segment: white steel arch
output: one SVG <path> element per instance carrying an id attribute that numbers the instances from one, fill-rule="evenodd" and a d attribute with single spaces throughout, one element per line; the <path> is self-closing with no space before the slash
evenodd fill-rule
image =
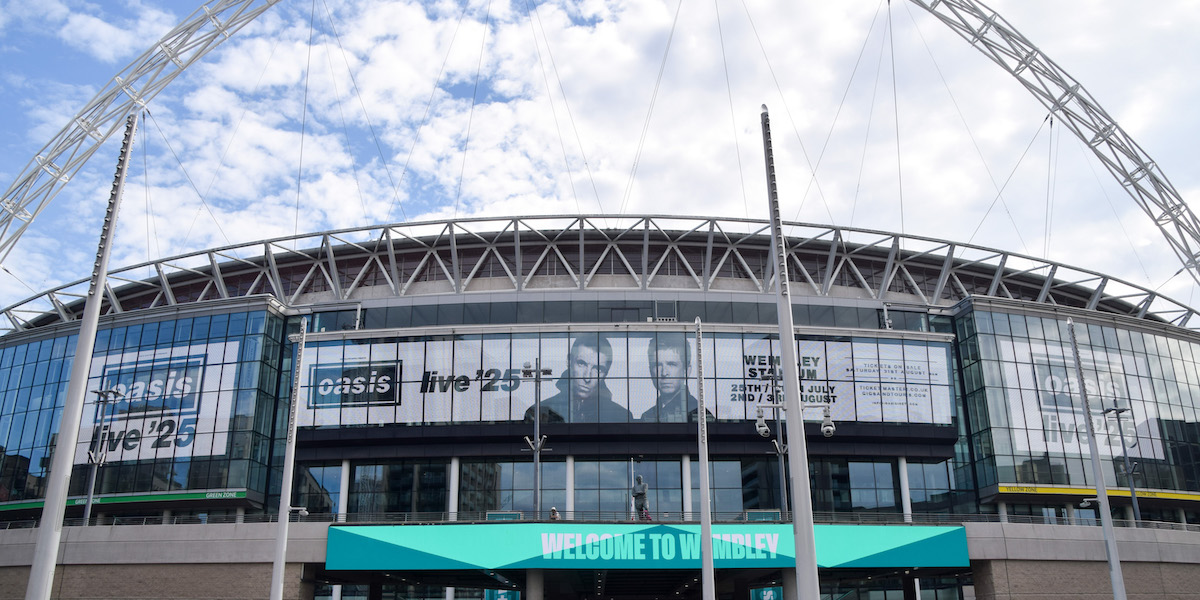
<path id="1" fill-rule="evenodd" d="M 1015 78 L 1047 109 L 1058 116 L 1061 122 L 1089 147 L 1137 204 L 1156 224 L 1182 264 L 1196 282 L 1200 284 L 1200 221 L 1154 161 L 1108 114 L 1080 83 L 1074 79 L 1014 28 L 994 10 L 975 0 L 910 0 L 926 10 Z"/>
<path id="2" fill-rule="evenodd" d="M 142 108 L 187 67 L 188 67 L 280 0 L 213 0 L 204 4 L 115 76 L 29 162 L 0 197 L 0 265 L 4 262 L 21 235 L 103 143 L 122 130 L 127 116 Z"/>
<path id="3" fill-rule="evenodd" d="M 910 0 L 943 23 L 1011 75 L 1088 146 L 1144 212 L 1155 222 L 1185 269 L 1200 285 L 1200 222 L 1153 160 L 1107 113 L 1083 87 L 992 9 L 975 0 Z M 0 265 L 4 262 L 22 233 L 104 141 L 116 133 L 127 115 L 145 105 L 175 77 L 279 0 L 214 0 L 203 5 L 115 77 L 32 159 L 0 198 Z"/>

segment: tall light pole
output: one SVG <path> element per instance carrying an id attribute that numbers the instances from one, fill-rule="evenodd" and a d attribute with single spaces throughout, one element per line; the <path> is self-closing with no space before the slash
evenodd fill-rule
<path id="1" fill-rule="evenodd" d="M 1130 410 L 1129 408 L 1110 407 L 1103 410 L 1103 415 L 1114 414 L 1123 452 L 1123 461 L 1127 480 L 1127 484 L 1130 490 L 1132 506 L 1135 519 L 1135 525 L 1140 522 L 1142 518 L 1138 502 L 1134 480 L 1134 473 L 1135 467 L 1131 465 L 1128 454 L 1128 450 L 1121 422 L 1121 414 Z"/>
<path id="2" fill-rule="evenodd" d="M 780 500 L 781 518 L 785 518 L 788 511 L 788 503 L 786 467 L 786 457 L 787 449 L 782 422 L 782 414 L 786 407 L 781 403 L 777 393 L 777 382 L 783 377 L 778 371 L 778 366 L 771 370 L 773 371 L 761 373 L 761 379 L 770 381 L 771 403 L 759 403 L 759 418 L 762 418 L 761 409 L 765 407 L 775 408 L 776 438 L 772 442 L 776 452 L 778 461 L 780 485 Z"/>
<path id="3" fill-rule="evenodd" d="M 781 359 L 783 372 L 785 405 L 793 417 L 786 421 L 790 473 L 793 496 L 793 526 L 795 542 L 795 562 L 797 595 L 804 600 L 817 600 L 820 596 L 807 451 L 801 415 L 799 377 L 785 243 L 780 213 L 767 107 L 763 105 L 761 115 L 771 227 L 771 239 L 774 250 L 774 266 Z"/>
<path id="4" fill-rule="evenodd" d="M 297 344 L 295 353 L 290 403 L 288 409 L 287 434 L 278 512 L 275 549 L 269 599 L 274 600 L 283 600 L 283 580 L 286 560 L 287 539 L 291 512 L 299 512 L 302 517 L 307 514 L 307 509 L 291 507 L 292 487 L 296 447 L 296 419 L 299 401 L 301 366 L 308 324 L 307 316 L 300 320 L 300 333 L 289 336 L 289 339 Z"/>
<path id="5" fill-rule="evenodd" d="M 524 438 L 533 453 L 535 505 L 535 518 L 540 520 L 542 515 L 541 506 L 541 481 L 540 458 L 546 439 L 540 432 L 541 412 L 541 386 L 542 378 L 552 376 L 554 372 L 550 369 L 540 367 L 540 358 L 535 359 L 535 363 L 525 362 L 521 373 L 523 379 L 533 378 L 535 386 L 535 401 L 534 408 L 535 414 L 533 439 L 527 436 Z"/>
<path id="6" fill-rule="evenodd" d="M 86 389 L 106 282 L 106 276 L 131 148 L 136 132 L 138 117 L 136 113 L 128 117 L 126 131 L 105 217 L 82 316 L 69 381 L 50 469 L 25 596 L 26 600 L 48 600 L 51 595 L 53 577 L 61 543 L 62 524 L 73 463 L 86 397 Z"/>
<path id="7" fill-rule="evenodd" d="M 715 600 L 715 573 L 712 540 L 711 487 L 709 472 L 707 428 L 707 413 L 705 402 L 703 368 L 702 335 L 701 319 L 696 317 L 695 322 L 696 340 L 695 357 L 698 386 L 697 407 L 698 448 L 700 488 L 701 495 L 700 502 L 701 520 L 702 600 Z"/>
<path id="8" fill-rule="evenodd" d="M 106 462 L 107 448 L 108 444 L 104 438 L 104 423 L 107 419 L 107 404 L 124 395 L 113 389 L 93 391 L 96 397 L 93 421 L 95 447 L 89 450 L 88 455 L 90 466 L 88 485 L 88 493 L 84 510 L 83 525 L 87 527 L 90 523 L 99 468 Z"/>
<path id="9" fill-rule="evenodd" d="M 1126 592 L 1115 537 L 1106 486 L 1101 468 L 1090 406 L 1087 396 L 1074 323 L 1068 317 L 1067 322 L 1071 346 L 1074 358 L 1075 373 L 1083 408 L 1083 417 L 1086 424 L 1087 434 L 1096 493 L 1110 574 L 1110 578 L 1114 600 L 1126 600 Z"/>

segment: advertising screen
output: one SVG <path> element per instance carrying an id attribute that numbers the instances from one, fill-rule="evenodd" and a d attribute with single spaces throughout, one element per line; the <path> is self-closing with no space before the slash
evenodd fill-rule
<path id="1" fill-rule="evenodd" d="M 709 420 L 754 420 L 758 405 L 784 399 L 778 340 L 764 334 L 718 334 L 704 339 L 697 350 L 695 335 L 682 332 L 565 333 L 472 335 L 318 343 L 302 356 L 300 426 L 357 425 L 363 424 L 533 421 L 539 404 L 542 422 L 695 422 L 702 394 Z M 948 344 L 866 338 L 850 340 L 803 339 L 796 342 L 802 404 L 831 404 L 833 419 L 843 421 L 952 424 Z M 527 364 L 545 371 L 540 377 L 522 377 L 522 370 Z M 697 377 L 703 364 L 703 395 Z M 815 410 L 805 417 L 821 418 Z"/>
<path id="2" fill-rule="evenodd" d="M 114 391 L 113 400 L 98 406 L 94 397 L 89 398 L 82 417 L 80 435 L 74 458 L 75 464 L 87 464 L 89 449 L 103 449 L 109 462 L 134 460 L 222 455 L 226 452 L 228 427 L 233 404 L 239 343 L 235 341 L 189 345 L 98 356 L 93 361 L 90 389 Z"/>
<path id="3" fill-rule="evenodd" d="M 1164 459 L 1165 455 L 1158 429 L 1158 405 L 1154 400 L 1154 389 L 1149 378 L 1137 376 L 1148 371 L 1148 367 L 1134 364 L 1137 359 L 1112 352 L 1089 351 L 1081 353 L 1082 385 L 1077 377 L 1074 358 L 1064 354 L 1060 348 L 1033 343 L 1031 355 L 1019 362 L 1006 349 L 1002 350 L 1005 368 L 1001 374 L 1008 394 L 1009 417 L 1014 428 L 1029 430 L 1027 435 L 1013 435 L 1013 450 L 1036 453 L 1048 452 L 1079 456 L 1088 456 L 1087 420 L 1091 421 L 1101 456 L 1121 456 L 1123 434 L 1130 458 Z M 1082 389 L 1087 395 L 1092 413 L 1086 415 L 1079 394 Z M 1110 407 L 1128 408 L 1120 416 L 1102 411 Z"/>

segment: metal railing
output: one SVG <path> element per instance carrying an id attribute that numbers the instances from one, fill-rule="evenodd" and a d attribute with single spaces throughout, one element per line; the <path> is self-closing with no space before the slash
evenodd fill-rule
<path id="1" fill-rule="evenodd" d="M 530 522 L 646 523 L 652 522 L 682 524 L 699 522 L 698 513 L 672 511 L 650 512 L 639 519 L 631 511 L 559 511 L 557 520 L 548 510 L 539 515 L 533 511 L 497 510 L 493 511 L 328 513 L 291 514 L 291 522 L 350 524 L 420 524 Z M 1070 526 L 1099 526 L 1099 519 L 1092 517 L 1076 517 L 982 514 L 915 513 L 910 515 L 886 512 L 814 512 L 814 522 L 822 524 L 951 525 L 970 523 L 1004 523 Z M 277 522 L 276 514 L 258 514 L 239 515 L 192 515 L 102 516 L 91 519 L 91 526 L 152 525 L 197 525 Z M 713 513 L 713 523 L 791 523 L 791 513 L 774 510 L 751 510 L 742 511 L 719 511 Z M 1113 520 L 1114 527 L 1190 531 L 1200 532 L 1200 525 L 1157 521 Z M 35 519 L 0 521 L 0 530 L 33 528 L 39 524 Z M 75 527 L 86 525 L 81 518 L 64 519 L 64 526 Z"/>

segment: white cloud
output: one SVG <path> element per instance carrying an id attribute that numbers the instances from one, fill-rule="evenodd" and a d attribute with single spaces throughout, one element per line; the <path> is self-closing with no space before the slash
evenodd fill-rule
<path id="1" fill-rule="evenodd" d="M 120 60 L 129 59 L 146 50 L 176 23 L 177 17 L 140 2 L 132 2 L 130 6 L 133 14 L 131 18 L 110 21 L 110 17 L 102 13 L 98 15 L 80 11 L 67 14 L 58 31 L 58 36 L 67 44 L 88 53 L 102 62 L 115 64 Z M 95 6 L 83 5 L 83 10 L 93 10 Z"/>

